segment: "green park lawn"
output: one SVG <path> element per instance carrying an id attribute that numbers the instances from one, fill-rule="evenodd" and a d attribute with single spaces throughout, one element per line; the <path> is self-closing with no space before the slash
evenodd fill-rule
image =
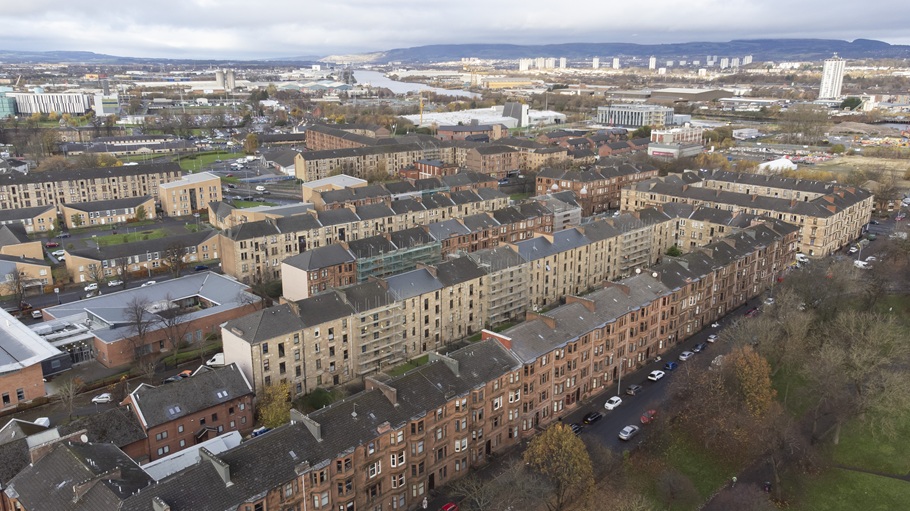
<path id="1" fill-rule="evenodd" d="M 803 478 L 801 495 L 791 504 L 790 509 L 836 511 L 891 511 L 908 508 L 908 496 L 910 496 L 910 482 L 893 478 L 840 469 L 833 468 L 817 476 L 807 476 Z"/>
<path id="2" fill-rule="evenodd" d="M 157 239 L 167 237 L 167 232 L 162 229 L 155 229 L 153 230 L 144 230 L 136 232 L 126 233 L 119 233 L 115 235 L 98 236 L 93 239 L 100 245 L 105 246 L 115 245 L 139 241 Z"/>
<path id="3" fill-rule="evenodd" d="M 198 153 L 180 157 L 179 162 L 182 169 L 186 171 L 196 171 L 219 160 L 225 161 L 229 160 L 236 159 L 235 153 L 219 151 L 217 152 L 210 152 Z"/>
<path id="4" fill-rule="evenodd" d="M 910 443 L 907 439 L 910 435 L 910 413 L 905 413 L 899 422 L 893 436 L 889 437 L 856 420 L 850 421 L 842 428 L 839 444 L 832 447 L 833 451 L 832 456 L 834 462 L 850 467 L 854 467 L 881 473 L 903 476 L 910 474 Z M 910 497 L 910 482 L 906 482 L 908 495 Z"/>

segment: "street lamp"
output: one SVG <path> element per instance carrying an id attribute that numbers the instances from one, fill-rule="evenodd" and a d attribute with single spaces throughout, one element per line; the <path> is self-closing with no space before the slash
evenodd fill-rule
<path id="1" fill-rule="evenodd" d="M 623 370 L 624 363 L 626 359 L 625 357 L 621 357 L 620 360 L 619 372 L 619 376 L 617 386 L 617 396 L 619 396 L 621 391 L 621 382 Z"/>

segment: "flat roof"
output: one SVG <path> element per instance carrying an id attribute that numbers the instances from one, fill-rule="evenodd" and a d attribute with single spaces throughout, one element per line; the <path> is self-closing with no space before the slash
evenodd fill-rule
<path id="1" fill-rule="evenodd" d="M 40 363 L 44 360 L 57 356 L 62 353 L 30 329 L 17 319 L 4 310 L 0 309 L 0 374 L 17 371 Z"/>

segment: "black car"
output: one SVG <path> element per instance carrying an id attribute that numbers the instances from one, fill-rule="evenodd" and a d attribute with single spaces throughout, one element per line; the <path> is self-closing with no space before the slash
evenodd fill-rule
<path id="1" fill-rule="evenodd" d="M 708 344 L 703 343 L 699 343 L 694 346 L 693 345 L 692 351 L 697 353 L 702 351 L 706 349 L 707 345 Z"/>
<path id="2" fill-rule="evenodd" d="M 68 232 L 61 232 L 55 237 L 60 238 L 70 238 L 71 236 L 72 235 Z"/>
<path id="3" fill-rule="evenodd" d="M 637 384 L 633 384 L 628 386 L 626 390 L 626 394 L 631 395 L 636 395 L 642 388 L 642 386 Z"/>
<path id="4" fill-rule="evenodd" d="M 602 418 L 603 414 L 596 411 L 588 413 L 583 419 L 584 424 L 592 424 L 596 422 Z"/>
<path id="5" fill-rule="evenodd" d="M 196 271 L 196 272 L 208 270 L 210 268 L 206 265 L 199 264 L 201 265 L 195 265 L 194 271 Z"/>
<path id="6" fill-rule="evenodd" d="M 570 425 L 570 427 L 575 435 L 579 435 L 582 431 L 582 427 L 580 424 L 574 423 Z"/>

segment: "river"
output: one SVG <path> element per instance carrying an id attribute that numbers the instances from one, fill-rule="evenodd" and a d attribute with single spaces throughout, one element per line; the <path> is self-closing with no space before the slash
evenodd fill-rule
<path id="1" fill-rule="evenodd" d="M 461 90 L 452 90 L 433 87 L 420 83 L 403 82 L 390 79 L 380 72 L 364 70 L 354 70 L 354 76 L 358 84 L 386 88 L 397 94 L 405 94 L 412 92 L 429 90 L 439 94 L 462 97 L 477 97 L 477 94 Z"/>

